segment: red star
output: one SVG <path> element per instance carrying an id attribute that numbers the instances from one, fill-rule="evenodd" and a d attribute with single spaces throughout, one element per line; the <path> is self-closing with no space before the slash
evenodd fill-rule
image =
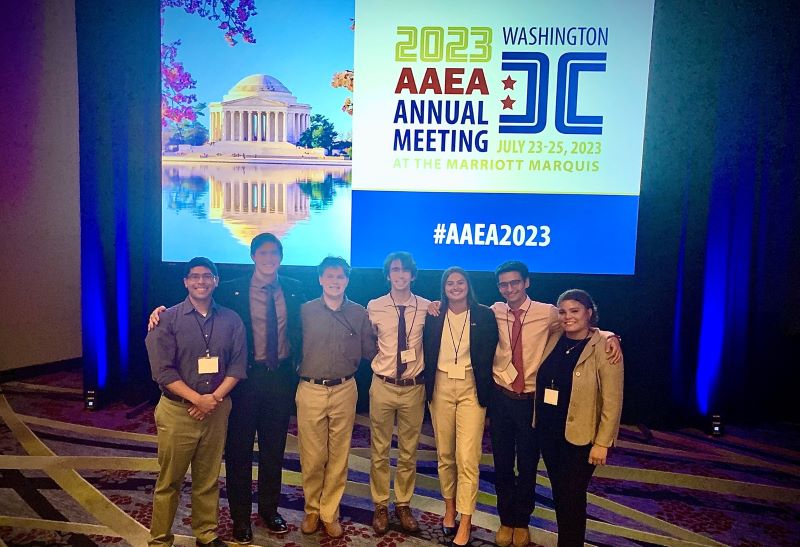
<path id="1" fill-rule="evenodd" d="M 513 103 L 517 101 L 513 99 L 512 99 L 507 95 L 508 96 L 504 99 L 500 99 L 503 105 L 503 110 L 508 109 L 513 109 Z"/>
<path id="2" fill-rule="evenodd" d="M 516 82 L 516 80 L 513 80 L 509 74 L 505 80 L 501 80 L 501 81 L 504 85 L 504 90 L 510 89 L 512 90 L 514 89 L 514 85 Z"/>

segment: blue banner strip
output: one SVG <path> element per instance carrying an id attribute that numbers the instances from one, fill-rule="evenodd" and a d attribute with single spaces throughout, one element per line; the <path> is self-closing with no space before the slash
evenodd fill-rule
<path id="1" fill-rule="evenodd" d="M 515 259 L 525 261 L 533 272 L 548 273 L 634 274 L 639 196 L 522 194 L 444 193 L 352 191 L 352 265 L 358 267 L 380 267 L 388 252 L 403 250 L 411 251 L 421 269 L 443 269 L 456 264 L 469 270 L 492 271 L 503 261 Z"/>

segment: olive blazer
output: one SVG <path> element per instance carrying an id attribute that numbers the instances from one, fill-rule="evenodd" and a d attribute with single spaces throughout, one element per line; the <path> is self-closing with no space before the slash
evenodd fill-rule
<path id="1" fill-rule="evenodd" d="M 595 330 L 580 355 L 573 372 L 573 379 L 565 431 L 565 439 L 572 444 L 580 446 L 591 443 L 606 447 L 613 446 L 618 434 L 623 398 L 623 361 L 612 365 L 605 350 L 606 332 Z M 560 328 L 558 332 L 550 334 L 544 352 L 544 358 L 550 355 L 562 334 Z"/>

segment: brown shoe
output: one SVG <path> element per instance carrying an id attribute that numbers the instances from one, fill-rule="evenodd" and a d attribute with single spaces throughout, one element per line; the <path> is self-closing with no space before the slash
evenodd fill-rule
<path id="1" fill-rule="evenodd" d="M 312 534 L 316 532 L 319 526 L 319 514 L 315 513 L 306 513 L 301 525 L 300 529 L 303 534 Z"/>
<path id="2" fill-rule="evenodd" d="M 528 526 L 524 528 L 513 528 L 513 547 L 527 547 L 531 540 Z"/>
<path id="3" fill-rule="evenodd" d="M 401 527 L 407 532 L 415 532 L 419 531 L 419 526 L 411 511 L 409 506 L 403 505 L 401 506 L 395 506 L 395 516 L 399 519 Z"/>
<path id="4" fill-rule="evenodd" d="M 384 535 L 388 530 L 388 510 L 387 506 L 381 504 L 377 504 L 374 511 L 372 523 L 372 527 L 377 535 Z"/>
<path id="5" fill-rule="evenodd" d="M 345 534 L 341 525 L 338 520 L 329 523 L 323 521 L 324 528 L 328 536 L 332 538 L 340 538 Z"/>
<path id="6" fill-rule="evenodd" d="M 513 527 L 501 525 L 496 533 L 496 537 L 495 542 L 499 547 L 507 547 L 511 545 L 514 531 Z"/>

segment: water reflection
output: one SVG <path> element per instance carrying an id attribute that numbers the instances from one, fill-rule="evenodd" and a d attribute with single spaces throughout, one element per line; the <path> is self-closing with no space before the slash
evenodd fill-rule
<path id="1" fill-rule="evenodd" d="M 345 226 L 349 234 L 350 214 L 351 166 L 327 166 L 251 164 L 165 164 L 162 169 L 163 260 L 186 260 L 195 254 L 187 250 L 196 246 L 186 241 L 196 235 L 198 223 L 211 230 L 204 230 L 204 243 L 212 245 L 220 262 L 247 262 L 250 254 L 241 255 L 241 248 L 249 246 L 250 239 L 267 230 L 284 239 L 289 238 L 296 232 L 308 249 L 308 258 L 301 257 L 293 263 L 316 264 L 320 252 L 349 255 L 349 241 L 335 241 L 342 238 L 340 227 Z M 319 242 L 328 242 L 327 247 L 321 247 Z M 225 230 L 213 230 L 215 224 Z M 332 233 L 331 226 L 339 228 Z M 236 259 L 224 258 L 233 255 Z"/>

